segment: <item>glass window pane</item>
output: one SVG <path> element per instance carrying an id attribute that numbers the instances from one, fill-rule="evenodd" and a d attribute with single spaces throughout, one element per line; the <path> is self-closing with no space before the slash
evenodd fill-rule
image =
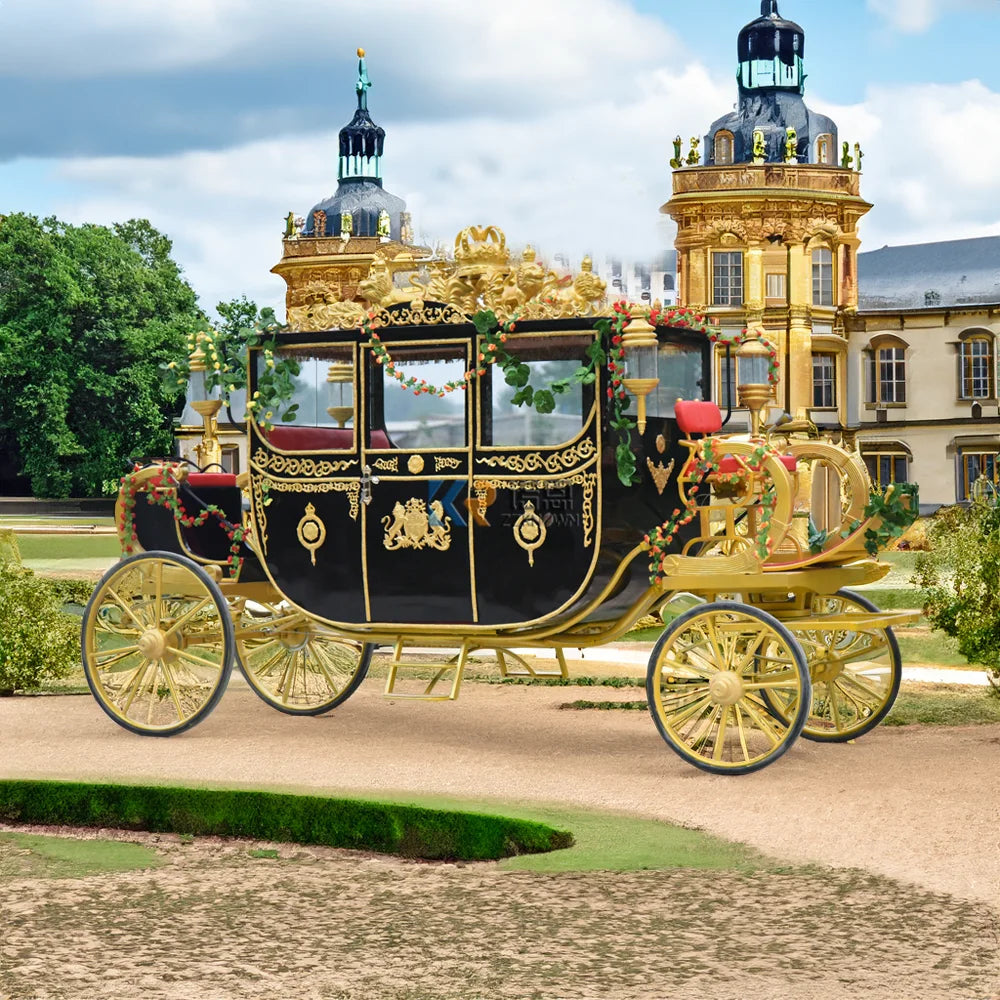
<path id="1" fill-rule="evenodd" d="M 401 382 L 381 365 L 383 376 L 385 429 L 394 448 L 419 449 L 435 447 L 463 447 L 466 442 L 466 391 L 459 390 L 440 396 L 403 389 Z M 437 387 L 451 381 L 461 381 L 467 368 L 465 351 L 460 346 L 446 345 L 397 347 L 390 347 L 394 368 L 406 381 L 411 377 Z"/>

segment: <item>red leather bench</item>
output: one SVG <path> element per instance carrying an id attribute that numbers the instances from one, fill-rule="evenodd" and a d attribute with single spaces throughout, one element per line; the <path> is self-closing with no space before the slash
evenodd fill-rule
<path id="1" fill-rule="evenodd" d="M 308 426 L 281 426 L 273 428 L 266 436 L 270 444 L 282 450 L 312 452 L 353 450 L 356 432 L 351 428 L 314 427 Z M 384 430 L 372 430 L 370 447 L 374 449 L 391 449 L 392 446 Z"/>

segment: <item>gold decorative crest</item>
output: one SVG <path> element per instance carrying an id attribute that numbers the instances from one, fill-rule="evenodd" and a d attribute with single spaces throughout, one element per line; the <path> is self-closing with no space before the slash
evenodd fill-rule
<path id="1" fill-rule="evenodd" d="M 315 507 L 309 502 L 305 508 L 305 513 L 298 523 L 296 533 L 300 544 L 310 552 L 312 565 L 316 566 L 316 551 L 324 544 L 326 536 L 326 530 L 324 522 L 316 515 Z"/>
<path id="2" fill-rule="evenodd" d="M 429 512 L 425 501 L 412 497 L 404 504 L 398 501 L 394 506 L 392 515 L 387 515 L 381 520 L 385 531 L 383 542 L 385 549 L 392 551 L 407 548 L 419 549 L 432 548 L 441 551 L 449 550 L 451 543 L 451 518 L 444 515 L 444 509 L 440 501 L 432 501 Z"/>
<path id="3" fill-rule="evenodd" d="M 514 537 L 517 544 L 529 553 L 529 566 L 534 566 L 534 551 L 544 543 L 547 533 L 547 529 L 544 521 L 535 511 L 534 504 L 530 501 L 526 501 L 524 505 L 524 511 L 514 524 L 513 529 Z"/>
<path id="4" fill-rule="evenodd" d="M 673 458 L 665 468 L 661 461 L 655 466 L 651 458 L 647 457 L 647 466 L 656 487 L 659 495 L 662 495 L 674 466 Z"/>

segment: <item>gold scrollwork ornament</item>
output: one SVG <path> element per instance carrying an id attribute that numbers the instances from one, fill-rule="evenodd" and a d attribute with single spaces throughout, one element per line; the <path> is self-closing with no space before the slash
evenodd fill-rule
<path id="1" fill-rule="evenodd" d="M 324 544 L 326 536 L 326 529 L 324 523 L 316 514 L 314 504 L 308 503 L 305 508 L 305 514 L 298 523 L 296 533 L 300 544 L 310 552 L 312 565 L 316 566 L 316 550 Z"/>
<path id="2" fill-rule="evenodd" d="M 529 566 L 534 566 L 534 551 L 544 543 L 547 534 L 547 530 L 544 520 L 536 513 L 533 502 L 526 500 L 523 512 L 513 526 L 514 537 L 517 544 L 528 552 L 529 558 Z"/>

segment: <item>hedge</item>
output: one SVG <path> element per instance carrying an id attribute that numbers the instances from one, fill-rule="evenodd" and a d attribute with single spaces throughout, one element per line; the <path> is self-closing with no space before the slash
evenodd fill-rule
<path id="1" fill-rule="evenodd" d="M 410 805 L 254 791 L 14 780 L 0 781 L 0 821 L 9 823 L 104 827 L 199 835 L 213 835 L 330 846 L 432 860 L 493 860 L 520 854 L 539 853 L 572 846 L 572 834 L 536 822 L 484 814 L 436 810 Z"/>

